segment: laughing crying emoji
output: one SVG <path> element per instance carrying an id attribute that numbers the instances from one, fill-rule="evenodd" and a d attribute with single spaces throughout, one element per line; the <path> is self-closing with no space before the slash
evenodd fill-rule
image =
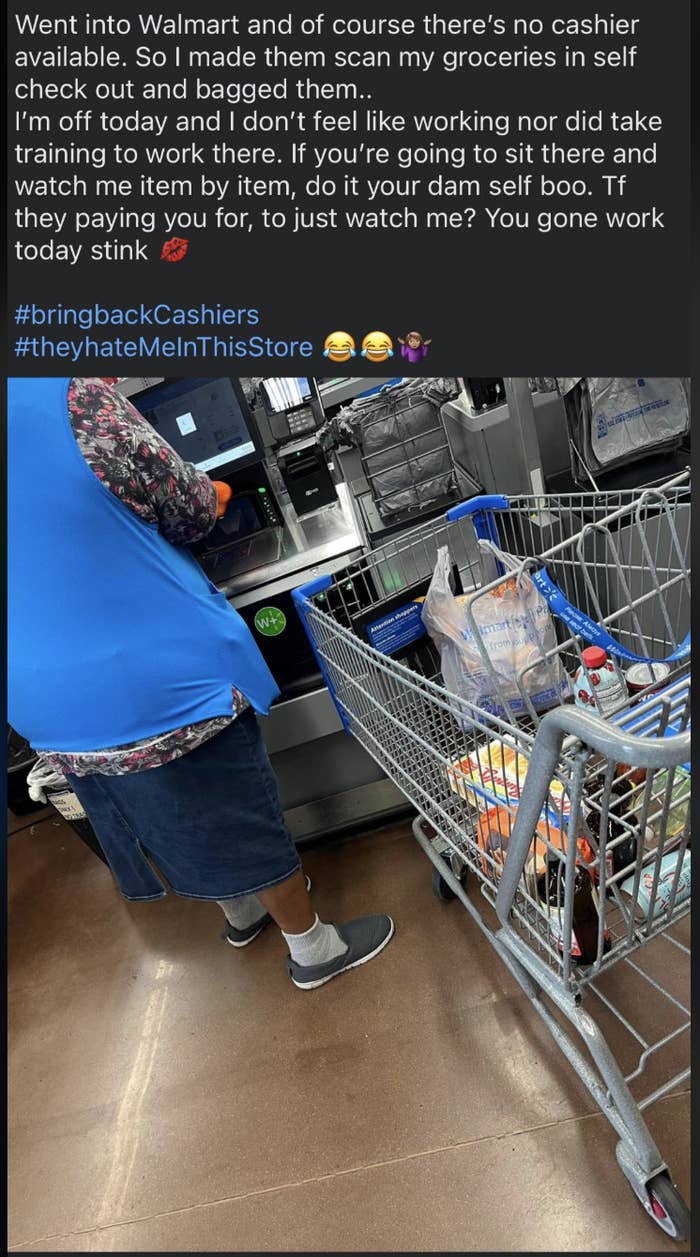
<path id="1" fill-rule="evenodd" d="M 355 342 L 352 336 L 346 332 L 340 331 L 334 331 L 327 336 L 324 345 L 324 357 L 328 358 L 335 363 L 345 363 L 356 356 Z"/>
<path id="2" fill-rule="evenodd" d="M 394 355 L 392 339 L 386 333 L 379 331 L 372 331 L 363 338 L 361 356 L 371 363 L 383 363 Z"/>

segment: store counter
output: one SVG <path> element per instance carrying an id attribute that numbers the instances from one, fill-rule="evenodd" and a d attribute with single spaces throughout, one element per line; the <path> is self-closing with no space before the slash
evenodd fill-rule
<path id="1" fill-rule="evenodd" d="M 365 546 L 365 538 L 353 507 L 352 497 L 346 484 L 336 484 L 337 502 L 299 520 L 283 487 L 275 486 L 284 522 L 282 528 L 255 535 L 242 544 L 240 556 L 233 570 L 219 580 L 214 575 L 215 582 L 237 608 L 240 604 L 241 596 L 300 574 L 289 587 L 294 588 L 312 577 L 308 574 L 322 564 L 324 572 L 332 570 L 329 564 L 338 566 L 350 561 Z"/>

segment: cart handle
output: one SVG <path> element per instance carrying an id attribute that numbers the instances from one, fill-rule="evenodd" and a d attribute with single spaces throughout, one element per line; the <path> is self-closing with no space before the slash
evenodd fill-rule
<path id="1" fill-rule="evenodd" d="M 467 517 L 472 519 L 475 534 L 477 539 L 490 541 L 498 547 L 501 545 L 496 522 L 493 514 L 494 510 L 510 510 L 509 500 L 504 495 L 480 495 L 447 510 L 445 517 L 447 523 L 454 523 Z M 504 575 L 504 566 L 497 560 L 496 569 L 499 576 Z"/>
<path id="2" fill-rule="evenodd" d="M 324 574 L 298 587 L 292 591 L 292 599 L 306 634 L 318 667 L 338 713 L 343 728 L 346 733 L 350 733 L 348 716 L 338 699 L 324 662 L 320 655 L 308 621 L 308 611 L 312 608 L 311 599 L 315 596 L 329 589 L 333 583 L 332 577 L 328 574 Z"/>
<path id="3" fill-rule="evenodd" d="M 526 863 L 540 816 L 548 797 L 551 780 L 555 776 L 564 738 L 571 735 L 609 760 L 642 768 L 671 768 L 687 762 L 690 756 L 690 732 L 664 738 L 634 736 L 597 715 L 565 704 L 545 714 L 542 718 L 533 747 L 527 777 L 517 809 L 496 898 L 496 912 L 502 924 L 506 925 Z"/>
<path id="4" fill-rule="evenodd" d="M 324 592 L 332 586 L 332 578 L 329 574 L 324 574 L 300 586 L 292 591 L 292 599 L 300 613 L 304 604 L 308 604 L 309 600 L 320 592 Z"/>
<path id="5" fill-rule="evenodd" d="M 478 513 L 496 510 L 507 510 L 511 507 L 508 498 L 502 495 L 479 495 L 449 509 L 446 513 L 445 518 L 448 523 L 456 522 L 465 517 L 472 516 Z"/>

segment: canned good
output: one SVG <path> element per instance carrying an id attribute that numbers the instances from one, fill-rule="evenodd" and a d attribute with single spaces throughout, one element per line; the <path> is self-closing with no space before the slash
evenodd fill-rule
<path id="1" fill-rule="evenodd" d="M 648 663 L 637 663 L 628 668 L 625 675 L 630 694 L 635 694 L 647 689 L 652 686 L 662 686 L 668 680 L 671 671 L 669 666 L 662 662 L 650 662 Z"/>

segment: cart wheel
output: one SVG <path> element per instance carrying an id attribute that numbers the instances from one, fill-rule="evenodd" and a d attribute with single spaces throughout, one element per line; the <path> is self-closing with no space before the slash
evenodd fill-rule
<path id="1" fill-rule="evenodd" d="M 443 878 L 440 873 L 439 869 L 434 867 L 432 877 L 432 886 L 433 892 L 438 899 L 443 902 L 452 902 L 456 897 L 455 893 Z M 459 873 L 459 881 L 463 887 L 466 883 L 468 870 L 465 865 Z M 451 869 L 451 863 L 449 851 L 442 854 L 442 858 L 447 866 Z"/>
<path id="2" fill-rule="evenodd" d="M 681 1195 L 666 1173 L 662 1173 L 651 1179 L 647 1186 L 650 1216 L 664 1232 L 675 1240 L 682 1241 L 688 1237 L 690 1226 L 690 1213 Z"/>

